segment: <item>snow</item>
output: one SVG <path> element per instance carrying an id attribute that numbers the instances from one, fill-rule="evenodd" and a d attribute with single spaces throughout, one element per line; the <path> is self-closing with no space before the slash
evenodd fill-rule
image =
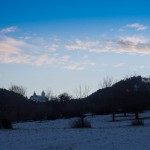
<path id="1" fill-rule="evenodd" d="M 129 116 L 127 121 L 120 115 L 116 118 L 122 121 L 111 122 L 111 115 L 105 115 L 103 116 L 88 116 L 87 119 L 92 123 L 92 128 L 88 129 L 70 129 L 70 122 L 77 118 L 67 119 L 61 119 L 53 121 L 50 121 L 18 123 L 14 124 L 14 130 L 0 130 L 0 150 L 134 150 L 132 149 L 139 150 L 150 150 L 150 136 L 149 132 L 150 128 L 150 119 L 144 120 L 145 125 L 136 127 L 130 126 L 132 120 L 129 120 L 135 116 Z M 150 117 L 150 112 L 139 115 L 142 116 Z"/>

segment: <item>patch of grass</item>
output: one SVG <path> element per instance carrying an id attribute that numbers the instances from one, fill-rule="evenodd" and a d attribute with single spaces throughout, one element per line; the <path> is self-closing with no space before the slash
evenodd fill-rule
<path id="1" fill-rule="evenodd" d="M 83 119 L 85 120 L 83 120 L 79 118 L 80 119 L 77 119 L 71 122 L 70 126 L 72 127 L 70 128 L 91 128 L 91 123 L 87 120 Z"/>

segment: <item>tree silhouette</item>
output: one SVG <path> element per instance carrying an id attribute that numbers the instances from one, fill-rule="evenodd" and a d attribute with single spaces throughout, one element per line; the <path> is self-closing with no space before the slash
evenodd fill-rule
<path id="1" fill-rule="evenodd" d="M 22 86 L 20 86 L 12 84 L 9 88 L 9 92 L 10 91 L 14 92 L 23 96 L 26 96 L 27 92 L 26 93 L 26 88 L 25 88 Z"/>

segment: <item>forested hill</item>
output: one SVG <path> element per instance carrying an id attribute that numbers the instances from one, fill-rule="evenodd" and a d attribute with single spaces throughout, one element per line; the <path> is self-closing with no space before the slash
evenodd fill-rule
<path id="1" fill-rule="evenodd" d="M 121 109 L 125 111 L 131 111 L 134 109 L 145 109 L 149 107 L 150 105 L 150 79 L 148 78 L 144 78 L 140 76 L 136 76 L 128 78 L 127 78 L 118 82 L 114 84 L 110 87 L 105 87 L 107 88 L 100 89 L 89 96 L 88 95 L 87 99 L 91 104 L 93 108 L 91 109 L 96 113 L 111 113 L 113 109 L 113 111 L 121 110 Z"/>
<path id="2" fill-rule="evenodd" d="M 7 118 L 13 120 L 20 120 L 20 118 L 23 114 L 24 112 L 24 115 L 27 110 L 26 109 L 27 107 L 26 106 L 28 105 L 29 101 L 27 101 L 27 98 L 26 98 L 20 94 L 18 94 L 14 92 L 4 89 L 0 89 L 0 119 L 3 118 Z"/>

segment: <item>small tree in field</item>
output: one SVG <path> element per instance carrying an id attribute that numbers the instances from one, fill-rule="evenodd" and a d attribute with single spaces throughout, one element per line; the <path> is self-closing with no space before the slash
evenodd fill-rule
<path id="1" fill-rule="evenodd" d="M 83 120 L 83 123 L 81 119 L 76 119 L 78 120 L 73 120 L 75 121 L 71 122 L 71 128 L 91 128 L 91 125 L 89 121 L 87 120 Z"/>
<path id="2" fill-rule="evenodd" d="M 78 106 L 80 110 L 79 114 L 78 115 L 79 119 L 78 120 L 74 122 L 74 126 L 76 123 L 77 127 L 78 125 L 82 127 L 83 129 L 86 125 L 86 123 L 89 124 L 91 123 L 87 123 L 89 122 L 85 120 L 85 115 L 84 114 L 86 113 L 85 104 L 83 101 L 83 99 L 88 97 L 89 96 L 90 88 L 90 87 L 85 84 L 83 87 L 80 85 L 79 88 L 78 87 L 75 91 L 75 95 L 78 100 L 80 100 L 80 106 Z"/>

